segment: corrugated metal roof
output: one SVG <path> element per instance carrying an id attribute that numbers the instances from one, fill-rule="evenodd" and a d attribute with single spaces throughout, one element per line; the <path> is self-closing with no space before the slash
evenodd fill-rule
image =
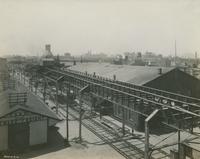
<path id="1" fill-rule="evenodd" d="M 96 75 L 97 75 L 113 79 L 113 76 L 116 75 L 116 78 L 117 80 L 131 83 L 138 85 L 142 85 L 162 75 L 159 74 L 159 68 L 162 68 L 162 74 L 164 74 L 172 70 L 174 68 L 170 67 L 156 67 L 144 66 L 140 66 L 120 65 L 115 65 L 107 63 L 81 63 L 83 64 L 78 64 L 74 66 L 72 66 L 68 69 L 84 72 L 85 72 L 93 74 L 95 71 Z"/>

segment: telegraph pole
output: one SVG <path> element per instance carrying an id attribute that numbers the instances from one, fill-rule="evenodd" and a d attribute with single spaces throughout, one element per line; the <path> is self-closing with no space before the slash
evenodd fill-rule
<path id="1" fill-rule="evenodd" d="M 70 146 L 69 141 L 69 104 L 71 104 L 71 99 L 72 101 L 70 93 L 70 86 L 67 87 L 69 87 L 69 91 L 68 89 L 66 93 L 67 93 L 67 95 L 65 99 L 66 105 L 66 135 L 65 144 L 66 146 Z"/>
<path id="2" fill-rule="evenodd" d="M 58 114 L 58 109 L 59 105 L 58 100 L 58 80 L 56 83 L 56 114 Z"/>
<path id="3" fill-rule="evenodd" d="M 88 91 L 87 90 L 89 87 L 89 85 L 86 86 L 79 91 L 79 97 L 80 95 L 79 102 L 80 111 L 79 122 L 79 141 L 81 144 L 82 140 L 82 117 L 84 113 L 84 111 L 82 107 L 83 102 L 82 97 L 84 91 Z"/>
<path id="4" fill-rule="evenodd" d="M 66 107 L 66 138 L 65 143 L 68 147 L 69 145 L 69 123 L 68 125 L 69 120 L 68 116 L 69 110 L 68 111 L 70 99 L 69 100 L 69 95 L 67 92 L 67 96 Z"/>
<path id="5" fill-rule="evenodd" d="M 180 151 L 181 139 L 181 130 L 180 132 L 181 125 L 179 121 L 178 126 L 178 159 L 180 159 L 181 153 L 180 155 Z"/>
<path id="6" fill-rule="evenodd" d="M 176 39 L 175 42 L 175 61 L 174 59 L 175 63 L 175 68 L 177 65 L 177 50 L 176 43 Z"/>
<path id="7" fill-rule="evenodd" d="M 69 121 L 68 116 L 68 110 L 69 104 L 67 102 L 66 107 L 66 138 L 68 143 L 69 139 L 69 132 L 68 119 Z"/>
<path id="8" fill-rule="evenodd" d="M 82 117 L 83 113 L 82 106 L 82 95 L 80 95 L 80 99 L 79 103 L 80 109 L 79 124 L 79 141 L 81 144 L 82 140 Z"/>

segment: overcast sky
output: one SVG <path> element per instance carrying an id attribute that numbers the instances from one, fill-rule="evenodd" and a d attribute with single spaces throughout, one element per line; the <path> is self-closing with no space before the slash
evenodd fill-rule
<path id="1" fill-rule="evenodd" d="M 45 44 L 51 44 L 53 53 L 56 54 L 62 54 L 69 51 L 73 56 L 84 53 L 91 49 L 93 53 L 103 52 L 109 54 L 116 54 L 125 52 L 140 51 L 150 51 L 165 55 L 174 55 L 174 44 L 176 38 L 177 44 L 177 51 L 179 56 L 194 56 L 194 52 L 197 51 L 200 58 L 200 0 L 0 0 L 0 55 L 13 54 L 39 55 L 43 52 Z"/>

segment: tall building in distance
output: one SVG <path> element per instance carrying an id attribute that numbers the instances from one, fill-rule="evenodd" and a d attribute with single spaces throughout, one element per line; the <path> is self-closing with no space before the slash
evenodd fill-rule
<path id="1" fill-rule="evenodd" d="M 50 44 L 46 44 L 45 47 L 44 57 L 48 58 L 53 57 L 53 55 L 51 51 L 51 45 Z"/>

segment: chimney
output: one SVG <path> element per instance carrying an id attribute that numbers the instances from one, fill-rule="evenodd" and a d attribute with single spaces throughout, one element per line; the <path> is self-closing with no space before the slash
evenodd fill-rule
<path id="1" fill-rule="evenodd" d="M 195 53 L 195 62 L 197 66 L 198 64 L 198 55 L 196 51 Z"/>
<path id="2" fill-rule="evenodd" d="M 116 80 L 116 75 L 114 73 L 113 78 L 113 80 Z"/>
<path id="3" fill-rule="evenodd" d="M 162 68 L 159 68 L 158 71 L 159 75 L 163 74 L 162 73 Z"/>

